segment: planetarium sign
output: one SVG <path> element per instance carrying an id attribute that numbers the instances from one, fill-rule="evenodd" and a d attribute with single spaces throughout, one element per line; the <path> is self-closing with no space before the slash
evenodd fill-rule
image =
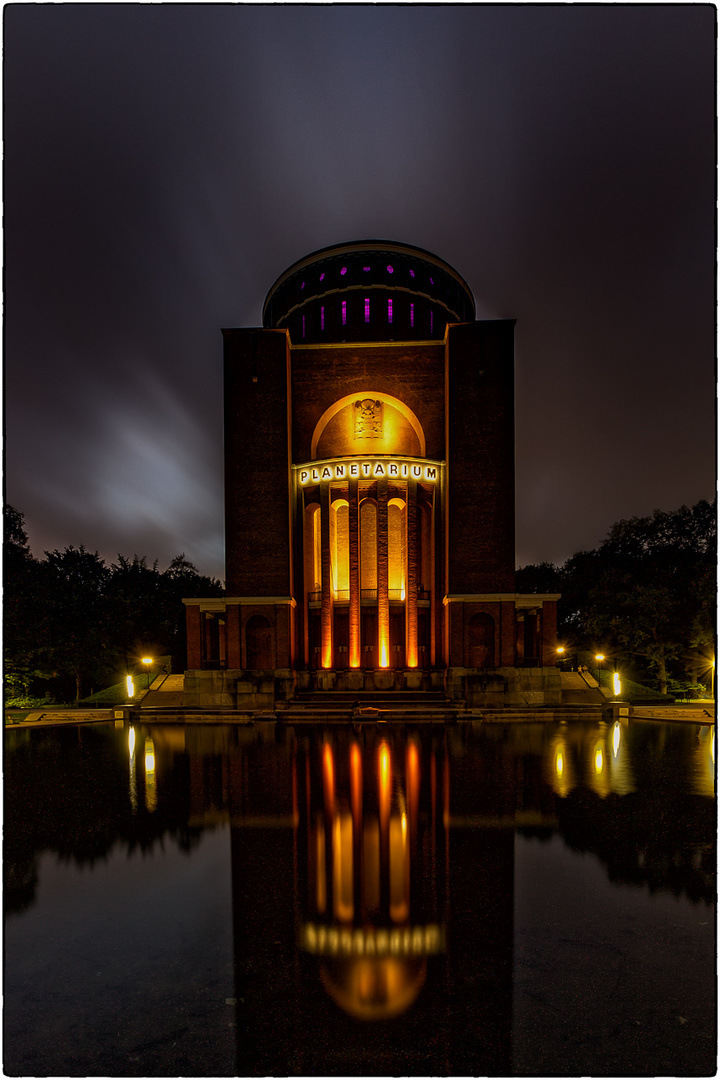
<path id="1" fill-rule="evenodd" d="M 439 480 L 442 463 L 426 459 L 389 457 L 385 456 L 363 456 L 362 458 L 352 457 L 317 461 L 293 466 L 299 483 L 303 487 L 319 483 L 351 479 L 362 479 L 373 480 L 383 478 L 402 480 L 412 479 L 434 484 Z"/>

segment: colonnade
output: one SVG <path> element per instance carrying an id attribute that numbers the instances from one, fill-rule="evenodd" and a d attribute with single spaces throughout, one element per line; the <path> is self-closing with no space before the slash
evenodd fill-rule
<path id="1" fill-rule="evenodd" d="M 373 652 L 377 668 L 390 668 L 390 621 L 391 601 L 404 603 L 405 667 L 414 669 L 419 663 L 418 621 L 419 575 L 424 571 L 430 579 L 431 530 L 429 513 L 425 527 L 422 514 L 424 495 L 418 500 L 418 482 L 411 478 L 399 484 L 383 476 L 370 485 L 352 477 L 342 484 L 324 484 L 304 493 L 304 554 L 305 590 L 308 609 L 320 602 L 320 667 L 330 669 L 336 665 L 336 606 L 348 607 L 347 667 L 358 668 L 362 665 L 362 610 L 371 606 L 376 613 L 377 627 Z M 312 647 L 309 633 L 306 637 L 307 661 Z"/>

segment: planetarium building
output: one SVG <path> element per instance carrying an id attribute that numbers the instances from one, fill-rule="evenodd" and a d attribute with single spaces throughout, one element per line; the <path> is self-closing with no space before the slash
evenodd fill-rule
<path id="1" fill-rule="evenodd" d="M 345 692 L 369 702 L 381 695 L 440 697 L 461 707 L 560 704 L 556 655 L 556 595 L 517 595 L 514 580 L 514 321 L 476 321 L 474 300 L 468 285 L 450 265 L 428 251 L 396 242 L 365 240 L 321 249 L 291 265 L 273 284 L 264 303 L 262 328 L 224 329 L 226 597 L 187 599 L 188 667 L 184 683 L 187 707 L 260 711 Z"/>

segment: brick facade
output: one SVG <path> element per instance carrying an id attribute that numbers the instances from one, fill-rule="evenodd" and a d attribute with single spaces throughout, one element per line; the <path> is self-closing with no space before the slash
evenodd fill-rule
<path id="1" fill-rule="evenodd" d="M 237 699 L 266 701 L 273 678 L 287 693 L 302 688 L 444 687 L 453 696 L 471 695 L 472 678 L 521 666 L 554 666 L 557 597 L 518 597 L 514 590 L 514 321 L 475 321 L 472 293 L 453 268 L 430 253 L 405 245 L 367 241 L 319 251 L 289 268 L 271 288 L 264 307 L 264 328 L 224 329 L 226 601 L 186 600 L 189 668 L 225 671 L 220 695 L 224 701 L 236 673 Z M 196 678 L 197 695 L 209 682 Z"/>

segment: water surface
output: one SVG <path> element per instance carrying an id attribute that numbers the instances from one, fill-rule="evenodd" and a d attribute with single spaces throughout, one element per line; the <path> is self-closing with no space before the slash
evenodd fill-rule
<path id="1" fill-rule="evenodd" d="M 17 1075 L 634 1075 L 710 1075 L 716 1064 L 714 728 L 706 725 L 631 722 L 629 726 L 573 723 L 321 726 L 88 725 L 8 732 L 5 767 L 5 1071 Z"/>

